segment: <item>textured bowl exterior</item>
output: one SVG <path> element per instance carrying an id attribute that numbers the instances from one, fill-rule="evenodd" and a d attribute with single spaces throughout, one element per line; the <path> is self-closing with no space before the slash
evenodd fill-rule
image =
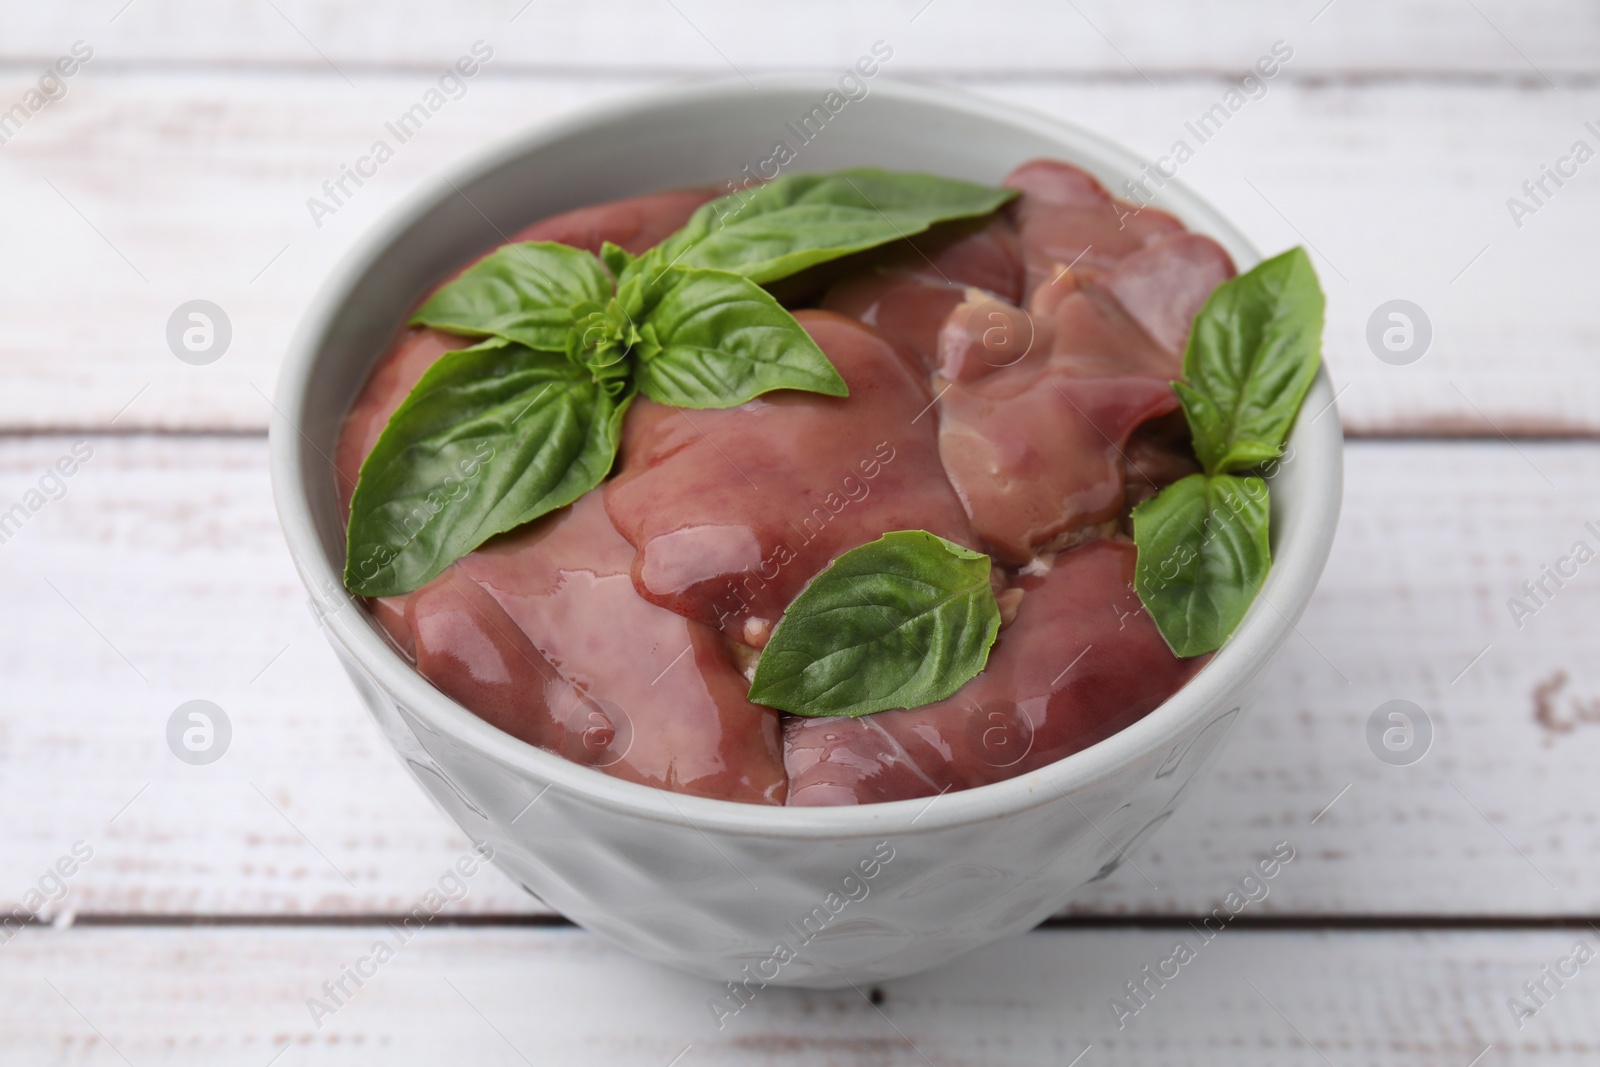
<path id="1" fill-rule="evenodd" d="M 807 113 L 836 86 L 833 74 L 768 79 L 758 95 L 741 82 L 693 85 L 614 105 L 517 138 L 458 169 L 389 216 L 326 283 L 285 360 L 272 431 L 273 484 L 287 540 L 325 631 L 369 709 L 413 776 L 472 839 L 493 845 L 496 863 L 527 890 L 576 922 L 647 958 L 722 981 L 827 987 L 908 975 L 1039 923 L 1083 885 L 1105 878 L 1163 822 L 1216 755 L 1266 667 L 1305 608 L 1331 547 L 1341 494 L 1342 440 L 1326 376 L 1315 384 L 1273 485 L 1274 568 L 1259 598 L 1230 642 L 1190 684 L 1142 721 L 1083 752 L 1010 781 L 926 800 L 830 809 L 774 809 L 678 795 L 616 780 L 534 748 L 495 730 L 437 691 L 399 657 L 340 583 L 342 527 L 328 461 L 341 418 L 411 302 L 455 266 L 535 218 L 600 200 L 724 178 L 771 157 L 774 141 L 796 142 L 784 121 Z M 1069 125 L 948 91 L 879 79 L 798 153 L 790 171 L 872 164 L 993 181 L 1027 158 L 1052 155 L 1087 167 L 1115 191 L 1140 169 L 1139 159 Z M 1225 245 L 1243 268 L 1260 257 L 1224 219 L 1173 181 L 1154 202 Z"/>

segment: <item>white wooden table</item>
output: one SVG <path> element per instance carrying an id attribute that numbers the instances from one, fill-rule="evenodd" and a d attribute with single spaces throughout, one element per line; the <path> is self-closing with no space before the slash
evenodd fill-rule
<path id="1" fill-rule="evenodd" d="M 1544 977 L 1581 943 L 1600 951 L 1600 564 L 1582 568 L 1518 626 L 1506 603 L 1600 524 L 1600 159 L 1533 201 L 1521 190 L 1583 141 L 1600 150 L 1600 9 L 1579 0 L 1073 0 L 1057 3 L 819 0 L 781 8 L 722 0 L 476 0 L 359 7 L 315 0 L 15 0 L 0 11 L 0 111 L 22 101 L 47 67 L 82 40 L 94 55 L 0 146 L 0 512 L 42 487 L 41 504 L 0 546 L 0 901 L 20 903 L 42 881 L 53 896 L 32 925 L 0 935 L 0 1062 L 7 1064 L 1000 1064 L 1591 1064 L 1600 1060 L 1600 960 L 1557 985 Z M 1267 710 L 1242 726 L 1211 779 L 1125 867 L 1045 928 L 935 973 L 842 995 L 770 990 L 722 1032 L 711 1022 L 708 984 L 641 963 L 562 922 L 492 871 L 320 1028 L 305 1004 L 427 890 L 468 844 L 404 776 L 322 643 L 286 556 L 271 507 L 263 441 L 279 354 L 317 282 L 358 234 L 425 175 L 509 130 L 673 79 L 845 66 L 880 39 L 894 47 L 887 73 L 954 83 L 1084 123 L 1155 158 L 1280 39 L 1294 56 L 1180 172 L 1267 249 L 1311 245 L 1329 295 L 1328 358 L 1350 440 L 1345 518 L 1323 586 L 1268 684 Z M 1270 891 L 1120 1029 L 1107 1004 L 1280 839 L 1298 851 Z M 482 73 L 319 229 L 306 202 L 478 39 L 495 49 Z M 225 708 L 234 736 L 221 762 L 190 767 L 168 751 L 165 724 L 179 703 L 200 697 Z M 234 338 L 220 362 L 192 367 L 167 349 L 165 323 L 178 304 L 199 297 L 225 308 Z M 1391 698 L 1425 708 L 1436 736 L 1420 763 L 1389 767 L 1367 747 L 1367 717 Z M 1420 362 L 1390 366 L 1367 345 L 1368 316 L 1396 297 L 1425 309 L 1434 341 Z M 58 486 L 46 473 L 81 440 L 93 455 Z M 58 883 L 46 872 L 76 844 L 93 856 Z"/>

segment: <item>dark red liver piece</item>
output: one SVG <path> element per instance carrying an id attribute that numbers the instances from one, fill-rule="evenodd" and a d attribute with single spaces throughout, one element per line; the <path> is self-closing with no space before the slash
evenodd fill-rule
<path id="1" fill-rule="evenodd" d="M 1180 221 L 1165 212 L 1116 200 L 1088 173 L 1069 164 L 1047 160 L 1035 160 L 1018 167 L 1002 183 L 1023 193 L 1008 209 L 1020 235 L 1027 276 L 1026 291 L 1030 294 L 1068 267 L 1090 279 L 1161 236 L 1184 230 Z"/>
<path id="2" fill-rule="evenodd" d="M 1107 291 L 1094 284 L 1062 299 L 1055 307 L 1045 329 L 1050 340 L 1049 365 L 1066 373 L 1081 377 L 1140 375 L 1169 382 L 1181 374 L 1181 358 L 1156 343 Z"/>
<path id="3" fill-rule="evenodd" d="M 597 489 L 568 509 L 496 540 L 458 561 L 432 583 L 412 594 L 373 602 L 375 613 L 431 683 L 493 725 L 531 744 L 625 779 L 684 793 L 754 803 L 782 804 L 785 795 L 778 713 L 743 699 L 748 686 L 716 631 L 640 599 L 631 580 L 634 551 L 614 530 Z"/>
<path id="4" fill-rule="evenodd" d="M 491 724 L 518 738 L 578 762 L 592 764 L 606 760 L 615 731 L 600 705 L 588 700 L 544 657 L 492 596 L 455 564 L 427 586 L 404 598 L 404 620 L 413 637 L 417 669 L 438 688 Z"/>
<path id="5" fill-rule="evenodd" d="M 938 376 L 950 382 L 971 382 L 1001 370 L 1027 362 L 1030 367 L 1038 367 L 1048 358 L 1050 343 L 1047 320 L 1009 303 L 974 294 L 954 308 L 941 323 L 932 364 Z"/>
<path id="6" fill-rule="evenodd" d="M 1014 209 L 1032 270 L 1042 247 L 1085 257 L 1033 288 L 1026 309 L 991 300 L 967 300 L 948 314 L 938 335 L 936 365 L 949 386 L 940 385 L 941 453 L 947 473 L 961 496 L 975 529 L 998 558 L 1019 565 L 1034 554 L 1114 531 L 1124 509 L 1192 468 L 1182 432 L 1140 433 L 1142 423 L 1172 414 L 1179 406 L 1168 383 L 1182 374 L 1182 352 L 1193 317 L 1218 284 L 1234 275 L 1228 254 L 1210 238 L 1173 229 L 1169 216 L 1141 212 L 1139 224 L 1087 174 L 1061 163 L 1035 162 L 1020 167 L 1007 182 L 1025 190 Z"/>
<path id="7" fill-rule="evenodd" d="M 1011 303 L 1021 301 L 1024 276 L 1017 231 L 1005 215 L 999 214 L 982 223 L 948 224 L 897 245 L 887 256 L 832 285 L 819 306 L 845 314 L 905 342 L 932 366 L 937 350 L 937 337 L 942 320 L 975 289 Z"/>
<path id="8" fill-rule="evenodd" d="M 1149 337 L 1175 356 L 1183 354 L 1192 321 L 1217 285 L 1235 276 L 1235 267 L 1225 250 L 1212 239 L 1191 232 L 1166 235 L 1126 257 L 1098 281 Z"/>
<path id="9" fill-rule="evenodd" d="M 643 253 L 683 226 L 695 209 L 720 194 L 716 189 L 698 188 L 634 197 L 581 208 L 546 218 L 527 227 L 512 236 L 514 242 L 550 241 L 585 249 L 598 255 L 604 242 L 609 241 L 636 255 Z"/>
<path id="10" fill-rule="evenodd" d="M 1139 375 L 1168 381 L 1179 376 L 1182 364 L 1177 354 L 1159 345 L 1104 288 L 1091 284 L 1085 288 L 1056 293 L 1043 305 L 1026 310 L 994 301 L 966 302 L 956 307 L 944 322 L 938 337 L 937 366 L 941 376 L 953 381 L 969 382 L 1013 367 L 1034 373 L 1047 366 L 1078 377 Z"/>
<path id="11" fill-rule="evenodd" d="M 969 384 L 952 384 L 942 393 L 939 448 L 946 475 L 959 494 L 976 531 L 993 554 L 1005 562 L 1021 566 L 1037 553 L 1113 532 L 1125 505 L 1124 453 L 1131 433 L 1142 423 L 1177 409 L 1178 399 L 1166 381 L 1147 377 L 1078 377 L 1049 366 L 1040 373 L 1006 371 Z"/>
<path id="12" fill-rule="evenodd" d="M 1208 237 L 1183 231 L 1171 217 L 1147 208 L 1138 216 L 1125 215 L 1134 208 L 1115 201 L 1088 175 L 1063 163 L 1035 162 L 1018 169 L 1007 182 L 1025 190 L 1013 209 L 1030 266 L 1026 308 L 971 298 L 951 310 L 938 334 L 935 366 L 949 380 L 967 381 L 1019 363 L 1046 361 L 1080 376 L 1139 374 L 1169 379 L 1180 375 L 1182 355 L 1192 320 L 1216 286 L 1234 276 L 1234 267 L 1224 248 Z M 1034 269 L 1059 253 L 1067 256 L 1046 276 Z"/>
<path id="13" fill-rule="evenodd" d="M 1042 578 L 1024 577 L 1018 583 L 1027 589 L 1013 624 L 1002 632 L 985 670 L 948 700 L 916 709 L 889 711 L 854 719 L 788 719 L 785 725 L 785 760 L 790 776 L 790 805 L 829 805 L 869 803 L 933 796 L 946 789 L 964 789 L 999 781 L 1042 767 L 1111 736 L 1150 712 L 1192 677 L 1206 660 L 1179 660 L 1172 655 L 1131 589 L 1135 552 L 1129 543 L 1098 541 L 1058 556 L 1054 568 Z"/>
<path id="14" fill-rule="evenodd" d="M 773 392 L 734 409 L 682 411 L 639 399 L 627 415 L 619 471 L 605 486 L 606 505 L 619 531 L 639 550 L 632 574 L 644 598 L 757 647 L 807 581 L 838 555 L 893 530 L 924 529 L 964 545 L 977 546 L 966 516 L 940 465 L 933 395 L 915 356 L 881 334 L 837 314 L 801 310 L 796 316 L 832 361 L 851 390 L 848 399 L 798 392 Z"/>
<path id="15" fill-rule="evenodd" d="M 585 762 L 618 777 L 679 792 L 756 803 L 782 803 L 785 795 L 778 712 L 746 701 L 747 682 L 734 664 L 727 645 L 713 629 L 642 600 L 630 578 L 635 550 L 614 530 L 597 489 L 559 513 L 495 540 L 459 561 L 452 569 L 482 588 L 511 625 L 502 640 L 510 647 L 526 642 L 550 669 L 548 719 L 533 705 L 521 718 L 524 740 L 564 754 L 577 749 Z M 455 656 L 486 671 L 513 658 L 498 650 L 490 656 L 485 633 Z M 411 616 L 422 663 L 427 622 L 419 607 Z M 581 709 L 561 686 L 582 692 Z M 516 684 L 535 684 L 525 670 Z"/>

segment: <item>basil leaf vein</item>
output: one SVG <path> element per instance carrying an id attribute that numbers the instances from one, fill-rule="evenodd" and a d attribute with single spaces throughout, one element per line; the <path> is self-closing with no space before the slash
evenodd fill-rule
<path id="1" fill-rule="evenodd" d="M 917 707 L 949 697 L 983 669 L 999 629 L 1000 615 L 990 581 L 991 559 L 922 530 L 889 532 L 878 540 L 844 553 L 813 579 L 787 609 L 760 656 L 749 693 L 750 701 L 804 716 L 859 716 L 889 709 Z"/>
<path id="2" fill-rule="evenodd" d="M 603 264 L 589 252 L 550 242 L 526 242 L 502 246 L 465 270 L 459 277 L 439 289 L 415 314 L 410 322 L 470 337 L 500 336 L 538 350 L 556 352 L 565 350 L 574 320 L 574 308 L 604 303 L 612 296 L 612 283 Z"/>
<path id="3" fill-rule="evenodd" d="M 796 389 L 843 397 L 849 390 L 829 360 L 796 319 L 759 285 L 735 274 L 708 270 L 673 270 L 664 277 L 657 303 L 645 318 L 635 374 L 640 392 L 658 402 L 686 408 L 719 408 L 735 406 L 773 389 Z"/>
<path id="4" fill-rule="evenodd" d="M 392 417 L 363 465 L 351 505 L 345 579 L 350 590 L 365 596 L 399 595 L 420 587 L 489 538 L 570 503 L 601 482 L 611 470 L 617 450 L 622 419 L 633 394 L 626 382 L 599 381 L 564 356 L 497 341 L 445 355 L 425 373 Z"/>

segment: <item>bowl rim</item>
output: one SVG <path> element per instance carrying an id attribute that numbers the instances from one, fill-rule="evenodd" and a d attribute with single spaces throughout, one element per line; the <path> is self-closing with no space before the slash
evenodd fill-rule
<path id="1" fill-rule="evenodd" d="M 462 186 L 527 154 L 591 127 L 655 111 L 676 111 L 750 92 L 741 78 L 697 81 L 625 95 L 513 134 L 447 167 L 397 204 L 361 236 L 319 286 L 290 343 L 279 377 L 269 435 L 269 460 L 274 496 L 290 553 L 326 632 L 383 690 L 432 730 L 527 779 L 622 816 L 722 833 L 798 840 L 922 833 L 993 820 L 1066 798 L 1197 732 L 1259 674 L 1297 625 L 1331 551 L 1342 495 L 1342 433 L 1325 362 L 1301 409 L 1318 415 L 1297 420 L 1290 441 L 1302 490 L 1289 534 L 1275 537 L 1274 562 L 1266 582 L 1235 633 L 1194 678 L 1148 715 L 1094 745 L 1015 778 L 934 797 L 839 807 L 778 807 L 692 796 L 622 780 L 530 745 L 497 729 L 439 691 L 397 653 L 342 582 L 340 569 L 319 544 L 303 469 L 310 440 L 299 430 L 323 339 L 358 281 L 395 239 Z M 1147 160 L 1097 134 L 1049 115 L 955 89 L 880 76 L 873 81 L 872 95 L 949 109 L 1045 137 L 1066 149 L 1070 160 L 1103 172 L 1136 175 Z M 1153 203 L 1227 244 L 1243 270 L 1261 259 L 1259 252 L 1231 222 L 1176 179 L 1166 179 Z M 763 88 L 825 92 L 835 86 L 836 71 L 763 75 Z"/>

